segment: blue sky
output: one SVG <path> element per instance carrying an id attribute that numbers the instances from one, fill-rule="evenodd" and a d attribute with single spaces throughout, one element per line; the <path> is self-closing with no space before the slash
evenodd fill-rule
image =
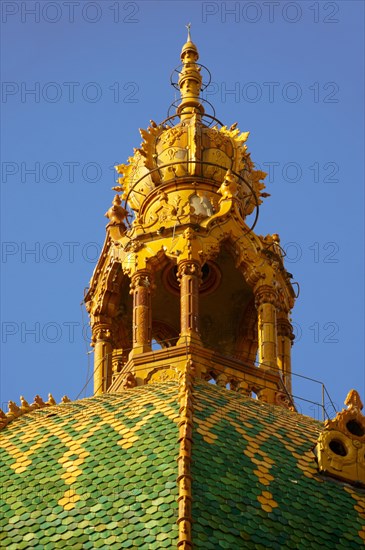
<path id="1" fill-rule="evenodd" d="M 179 64 L 180 49 L 186 38 L 185 24 L 191 20 L 193 40 L 199 48 L 200 60 L 213 74 L 206 98 L 214 105 L 217 117 L 228 125 L 237 121 L 241 130 L 251 132 L 248 144 L 253 160 L 266 172 L 269 197 L 262 206 L 256 231 L 260 234 L 278 232 L 287 255 L 286 267 L 300 284 L 300 295 L 292 315 L 297 337 L 293 350 L 293 372 L 323 381 L 339 409 L 348 390 L 355 387 L 365 399 L 364 342 L 364 197 L 363 174 L 364 128 L 363 97 L 364 4 L 360 2 L 201 2 L 113 1 L 81 2 L 2 2 L 2 272 L 2 328 L 1 407 L 10 399 L 18 401 L 21 394 L 30 402 L 35 394 L 76 397 L 84 386 L 92 361 L 88 340 L 87 316 L 80 305 L 105 236 L 106 212 L 113 198 L 114 164 L 124 162 L 141 140 L 137 128 L 147 128 L 150 119 L 163 120 L 176 93 L 169 83 L 170 72 Z M 294 394 L 320 401 L 320 386 L 294 377 Z M 297 401 L 303 411 L 319 417 L 319 409 Z"/>

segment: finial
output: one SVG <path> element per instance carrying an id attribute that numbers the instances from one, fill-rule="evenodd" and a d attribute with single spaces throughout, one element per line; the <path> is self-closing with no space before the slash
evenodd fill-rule
<path id="1" fill-rule="evenodd" d="M 191 27 L 191 23 L 189 22 L 185 27 L 187 28 L 188 34 L 187 38 L 187 42 L 191 42 L 191 31 L 190 33 Z"/>
<path id="2" fill-rule="evenodd" d="M 10 400 L 8 402 L 8 415 L 12 415 L 19 416 L 20 412 L 20 409 L 14 401 Z"/>
<path id="3" fill-rule="evenodd" d="M 187 23 L 186 27 L 188 32 L 187 41 L 182 47 L 181 56 L 182 66 L 178 82 L 181 94 L 181 102 L 177 109 L 177 114 L 181 116 L 182 119 L 191 117 L 193 113 L 204 114 L 204 109 L 199 97 L 202 85 L 202 77 L 200 71 L 200 67 L 197 63 L 199 56 L 198 50 L 196 46 L 191 40 L 191 23 Z"/>
<path id="4" fill-rule="evenodd" d="M 348 410 L 360 412 L 363 408 L 363 404 L 360 397 L 358 392 L 356 390 L 352 389 L 348 394 L 346 398 L 344 403 L 348 408 Z"/>
<path id="5" fill-rule="evenodd" d="M 51 393 L 48 393 L 48 402 L 47 400 L 46 404 L 51 405 L 55 405 L 57 404 Z"/>
<path id="6" fill-rule="evenodd" d="M 22 412 L 29 412 L 31 409 L 30 405 L 24 397 L 25 396 L 20 396 L 21 407 Z"/>
<path id="7" fill-rule="evenodd" d="M 34 404 L 35 408 L 42 408 L 46 405 L 45 404 L 42 398 L 38 395 L 36 395 L 34 399 L 33 406 Z"/>
<path id="8" fill-rule="evenodd" d="M 123 221 L 128 218 L 129 214 L 125 208 L 121 206 L 121 199 L 120 195 L 116 194 L 113 200 L 113 204 L 111 208 L 106 212 L 105 216 L 110 220 L 108 225 L 120 225 L 124 231 L 126 227 Z"/>

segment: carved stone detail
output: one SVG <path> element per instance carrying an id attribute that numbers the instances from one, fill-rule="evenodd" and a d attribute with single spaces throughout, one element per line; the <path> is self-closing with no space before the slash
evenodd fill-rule
<path id="1" fill-rule="evenodd" d="M 359 395 L 357 391 L 353 389 L 348 393 L 348 394 L 344 402 L 344 404 L 348 407 L 348 411 L 357 415 L 360 414 L 362 417 L 361 412 L 362 408 L 363 410 L 363 404 Z"/>
<path id="2" fill-rule="evenodd" d="M 150 384 L 154 383 L 165 382 L 178 379 L 178 372 L 175 368 L 169 367 L 165 367 L 161 368 L 157 368 L 152 370 L 144 382 Z"/>
<path id="3" fill-rule="evenodd" d="M 199 278 L 200 280 L 201 276 L 201 271 L 200 264 L 197 262 L 189 261 L 185 261 L 178 264 L 178 268 L 177 277 L 180 283 L 183 277 L 184 276 L 195 276 Z"/>
<path id="4" fill-rule="evenodd" d="M 105 215 L 109 220 L 109 225 L 118 225 L 121 227 L 122 231 L 126 231 L 126 226 L 123 221 L 128 218 L 129 214 L 125 208 L 121 206 L 121 199 L 119 195 L 115 195 L 112 207 L 107 211 Z"/>
<path id="5" fill-rule="evenodd" d="M 93 336 L 93 340 L 94 342 L 101 341 L 110 341 L 112 337 L 112 335 L 111 326 L 107 325 L 99 325 L 99 324 L 92 328 Z"/>
<path id="6" fill-rule="evenodd" d="M 135 376 L 131 372 L 127 372 L 123 377 L 121 384 L 121 388 L 124 390 L 130 389 L 136 387 L 137 383 Z"/>
<path id="7" fill-rule="evenodd" d="M 356 422 L 359 426 L 359 430 L 363 433 L 361 437 L 364 436 L 364 442 L 365 440 L 365 417 L 362 413 L 363 405 L 357 390 L 351 389 L 344 402 L 347 408 L 338 413 L 334 419 L 325 421 L 325 425 L 326 429 L 337 429 L 342 432 L 347 433 L 349 437 L 356 438 L 356 434 L 348 432 L 347 425 L 350 421 Z"/>
<path id="8" fill-rule="evenodd" d="M 270 304 L 276 307 L 278 306 L 278 299 L 277 292 L 271 287 L 267 285 L 260 285 L 255 291 L 255 304 L 257 308 L 264 304 Z"/>
<path id="9" fill-rule="evenodd" d="M 320 471 L 358 485 L 365 486 L 365 417 L 361 412 L 363 406 L 359 395 L 355 390 L 351 390 L 347 396 L 345 402 L 348 408 L 338 412 L 335 419 L 325 421 L 325 428 L 318 438 L 317 444 L 314 450 Z"/>
<path id="10" fill-rule="evenodd" d="M 223 200 L 231 199 L 237 196 L 238 188 L 238 184 L 237 179 L 229 169 L 226 173 L 225 178 L 223 182 L 218 191 L 222 196 L 219 202 Z"/>
<path id="11" fill-rule="evenodd" d="M 293 404 L 288 393 L 287 393 L 279 391 L 275 393 L 275 404 L 281 406 L 290 410 L 294 410 Z"/>
<path id="12" fill-rule="evenodd" d="M 277 326 L 278 336 L 282 336 L 287 338 L 291 340 L 292 341 L 295 337 L 293 333 L 293 329 L 292 325 L 289 320 L 278 316 L 277 322 Z"/>
<path id="13" fill-rule="evenodd" d="M 132 276 L 131 287 L 131 295 L 137 288 L 138 287 L 143 287 L 148 289 L 152 289 L 152 276 L 150 273 L 146 272 L 137 272 Z"/>

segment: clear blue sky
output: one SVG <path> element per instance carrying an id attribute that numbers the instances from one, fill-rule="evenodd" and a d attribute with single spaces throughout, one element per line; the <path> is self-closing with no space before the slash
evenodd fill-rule
<path id="1" fill-rule="evenodd" d="M 364 3 L 360 1 L 332 2 L 157 2 L 153 1 L 39 2 L 2 2 L 2 273 L 2 332 L 1 407 L 10 399 L 18 401 L 21 394 L 30 402 L 35 394 L 76 397 L 86 381 L 88 365 L 88 330 L 81 327 L 88 320 L 80 305 L 104 239 L 106 221 L 104 214 L 112 202 L 115 176 L 111 166 L 124 161 L 140 143 L 138 128 L 146 128 L 151 118 L 161 122 L 176 95 L 169 83 L 170 71 L 179 64 L 180 49 L 186 38 L 185 24 L 191 20 L 193 39 L 200 51 L 200 60 L 213 75 L 207 98 L 215 106 L 217 117 L 228 125 L 237 121 L 241 130 L 251 132 L 248 144 L 253 160 L 269 173 L 267 187 L 271 196 L 262 207 L 256 232 L 263 234 L 278 232 L 288 256 L 287 267 L 302 289 L 292 316 L 298 337 L 293 349 L 294 372 L 323 380 L 339 409 L 348 390 L 354 386 L 365 399 L 364 374 L 364 178 L 363 169 L 364 133 L 363 92 Z M 310 399 L 320 399 L 320 388 L 298 380 L 294 393 Z"/>

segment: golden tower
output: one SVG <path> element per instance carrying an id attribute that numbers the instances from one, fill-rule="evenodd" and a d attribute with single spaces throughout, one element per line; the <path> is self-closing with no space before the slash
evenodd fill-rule
<path id="1" fill-rule="evenodd" d="M 365 535 L 365 420 L 359 395 L 352 389 L 345 400 L 347 408 L 323 423 L 297 413 L 292 397 L 290 352 L 293 338 L 289 316 L 296 297 L 283 263 L 279 237 L 275 234 L 262 237 L 253 232 L 263 193 L 265 174 L 255 169 L 245 144 L 249 133 L 240 133 L 235 124 L 228 128 L 205 112 L 198 52 L 189 34 L 183 48 L 177 85 L 182 95 L 175 115 L 142 131 L 143 143 L 126 164 L 116 167 L 120 175 L 112 207 L 107 211 L 106 241 L 85 298 L 90 317 L 95 355 L 93 397 L 72 402 L 66 396 L 58 406 L 50 394 L 46 403 L 38 395 L 31 404 L 22 396 L 20 406 L 11 400 L 7 414 L 0 410 L 1 511 L 0 547 L 14 550 L 31 548 L 87 550 L 128 548 L 141 550 L 180 549 L 227 549 L 272 550 L 364 548 Z"/>
<path id="2" fill-rule="evenodd" d="M 85 299 L 90 316 L 95 350 L 94 377 L 94 394 L 119 391 L 124 385 L 141 385 L 176 377 L 190 364 L 194 364 L 194 375 L 205 380 L 213 379 L 219 384 L 248 395 L 255 393 L 259 400 L 293 406 L 291 395 L 291 365 L 290 358 L 293 335 L 289 317 L 295 296 L 290 277 L 284 266 L 278 235 L 258 236 L 246 218 L 255 216 L 265 194 L 262 181 L 266 174 L 255 169 L 245 144 L 249 132 L 240 133 L 235 124 L 228 128 L 206 113 L 200 94 L 202 79 L 198 51 L 189 35 L 182 49 L 178 82 L 181 98 L 175 114 L 159 124 L 152 121 L 148 129 L 140 131 L 144 141 L 127 163 L 116 167 L 120 176 L 113 205 L 106 214 L 109 219 L 105 244 Z M 162 347 L 157 351 L 152 348 L 153 340 Z"/>

